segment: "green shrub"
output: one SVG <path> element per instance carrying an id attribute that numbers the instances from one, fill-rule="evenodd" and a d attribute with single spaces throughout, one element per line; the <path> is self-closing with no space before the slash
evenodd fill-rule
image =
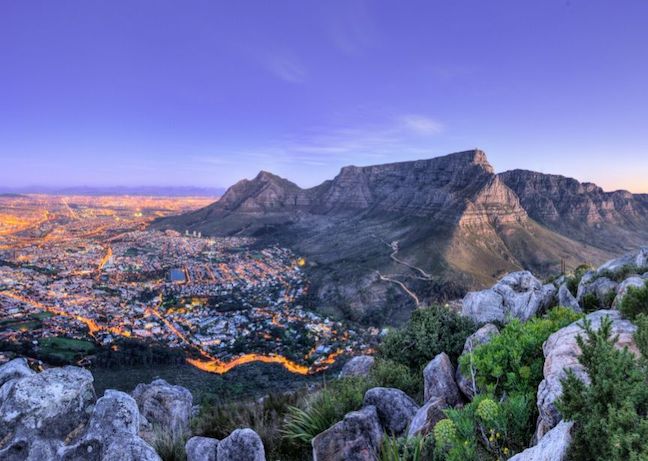
<path id="1" fill-rule="evenodd" d="M 379 460 L 382 461 L 423 461 L 430 458 L 432 452 L 433 440 L 431 436 L 417 436 L 408 438 L 404 437 L 398 438 L 385 434 L 381 448 Z"/>
<path id="2" fill-rule="evenodd" d="M 642 288 L 635 287 L 629 287 L 627 292 L 620 302 L 619 308 L 622 314 L 627 318 L 631 320 L 635 319 L 640 314 L 648 314 L 648 281 Z"/>
<path id="3" fill-rule="evenodd" d="M 362 405 L 365 392 L 372 386 L 368 379 L 357 378 L 347 378 L 330 382 L 309 400 L 300 405 L 289 407 L 283 427 L 281 431 L 284 437 L 298 446 L 307 447 L 314 437 L 342 419 L 346 413 L 359 409 Z"/>
<path id="4" fill-rule="evenodd" d="M 594 332 L 589 321 L 584 323 L 585 337 L 579 336 L 578 344 L 582 352 L 578 360 L 584 367 L 590 377 L 590 385 L 585 385 L 571 370 L 562 382 L 563 392 L 558 407 L 564 417 L 575 422 L 569 454 L 570 459 L 578 461 L 582 460 L 607 461 L 644 460 L 648 459 L 648 389 L 647 383 L 648 371 L 645 360 L 638 360 L 626 349 L 621 350 L 615 347 L 616 337 L 612 337 L 611 320 L 604 319 L 599 330 Z M 645 328 L 645 320 L 642 320 L 641 328 Z"/>
<path id="5" fill-rule="evenodd" d="M 422 374 L 415 374 L 405 365 L 391 360 L 377 358 L 370 374 L 369 379 L 372 387 L 388 387 L 400 389 L 416 400 L 420 400 L 423 389 L 423 381 Z"/>
<path id="6" fill-rule="evenodd" d="M 160 427 L 155 427 L 153 431 L 153 439 L 150 443 L 163 461 L 186 461 L 185 444 L 188 436 Z"/>
<path id="7" fill-rule="evenodd" d="M 428 308 L 418 309 L 412 313 L 411 318 L 403 328 L 390 331 L 383 340 L 379 352 L 380 357 L 407 365 L 412 372 L 418 374 L 429 361 L 441 352 L 447 353 L 454 364 L 462 351 L 466 338 L 475 331 L 476 326 L 470 319 L 466 318 L 447 308 L 440 306 L 432 306 Z"/>

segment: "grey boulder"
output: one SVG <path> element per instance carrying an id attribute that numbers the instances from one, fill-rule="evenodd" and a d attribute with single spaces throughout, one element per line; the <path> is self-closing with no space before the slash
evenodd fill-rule
<path id="1" fill-rule="evenodd" d="M 363 402 L 365 406 L 372 405 L 376 408 L 382 427 L 389 433 L 397 436 L 402 434 L 407 428 L 413 418 L 416 414 L 419 408 L 415 402 L 401 390 L 392 388 L 377 387 L 368 390 L 365 394 Z"/>
<path id="2" fill-rule="evenodd" d="M 217 439 L 205 437 L 195 436 L 190 438 L 185 445 L 185 449 L 187 457 L 187 461 L 217 461 L 217 450 L 219 442 Z"/>
<path id="3" fill-rule="evenodd" d="M 594 294 L 601 305 L 607 304 L 611 293 L 616 293 L 618 283 L 605 277 L 596 277 L 598 278 L 584 280 L 585 278 L 582 279 L 579 285 L 577 295 L 577 300 L 579 304 L 582 304 L 585 297 L 589 294 Z M 607 308 L 611 307 L 611 303 L 610 305 L 603 306 Z"/>
<path id="4" fill-rule="evenodd" d="M 423 372 L 424 382 L 424 400 L 427 402 L 433 399 L 442 399 L 446 402 L 448 406 L 454 406 L 461 402 L 460 393 L 454 378 L 454 370 L 448 355 L 444 353 L 439 353 L 433 360 L 428 363 Z"/>
<path id="5" fill-rule="evenodd" d="M 380 448 L 383 438 L 383 430 L 381 426 L 376 408 L 372 406 L 367 406 L 359 411 L 351 412 L 346 415 L 344 419 L 318 435 L 312 440 L 313 454 L 313 461 L 377 461 Z"/>
<path id="6" fill-rule="evenodd" d="M 190 420 L 192 412 L 192 396 L 188 389 L 181 386 L 172 385 L 161 379 L 158 379 L 149 384 L 139 384 L 132 393 L 133 398 L 135 399 L 142 415 L 153 427 L 158 427 L 164 430 L 168 430 L 174 433 L 182 433 L 188 430 Z"/>
<path id="7" fill-rule="evenodd" d="M 582 320 L 578 320 L 552 334 L 543 345 L 543 351 L 545 359 L 543 370 L 544 378 L 539 385 L 537 395 L 537 404 L 539 415 L 536 430 L 536 440 L 539 440 L 561 420 L 561 416 L 555 404 L 562 394 L 561 380 L 566 376 L 568 370 L 572 370 L 578 378 L 588 383 L 589 379 L 583 367 L 578 361 L 581 352 L 577 342 L 577 336 L 585 334 L 582 325 Z M 639 353 L 633 337 L 636 328 L 631 322 L 623 319 L 617 310 L 599 310 L 586 316 L 590 320 L 594 331 L 600 327 L 602 319 L 608 316 L 612 321 L 612 336 L 618 335 L 617 347 L 622 348 L 627 346 L 629 350 L 638 355 Z"/>
<path id="8" fill-rule="evenodd" d="M 22 358 L 16 358 L 0 366 L 0 387 L 6 383 L 13 380 L 33 375 L 35 373 L 29 366 L 26 359 Z"/>
<path id="9" fill-rule="evenodd" d="M 631 287 L 636 288 L 641 288 L 645 286 L 647 282 L 642 277 L 636 276 L 631 276 L 619 284 L 616 291 L 617 294 L 614 301 L 613 306 L 618 307 L 626 294 Z"/>
<path id="10" fill-rule="evenodd" d="M 583 312 L 575 296 L 571 292 L 565 282 L 559 288 L 557 293 L 558 303 L 559 306 L 570 308 L 576 312 Z"/>
<path id="11" fill-rule="evenodd" d="M 525 321 L 542 312 L 552 305 L 556 292 L 556 287 L 552 284 L 543 284 L 528 271 L 521 271 L 508 274 L 489 289 L 475 292 L 469 292 L 462 301 L 462 314 L 479 323 L 498 321 L 505 322 L 515 318 Z"/>
<path id="12" fill-rule="evenodd" d="M 571 430 L 574 422 L 568 422 L 562 421 L 543 436 L 541 440 L 534 446 L 512 457 L 509 461 L 562 461 L 566 460 L 569 447 L 571 443 Z"/>
<path id="13" fill-rule="evenodd" d="M 638 268 L 644 268 L 648 267 L 648 246 L 643 246 L 638 251 L 629 253 L 618 258 L 613 259 L 600 266 L 596 271 L 600 274 L 606 272 L 617 273 L 626 267 L 631 266 Z"/>
<path id="14" fill-rule="evenodd" d="M 448 406 L 444 399 L 438 398 L 429 401 L 419 409 L 412 420 L 408 429 L 407 436 L 412 437 L 419 435 L 426 435 L 432 431 L 437 422 L 446 418 L 444 411 Z"/>
<path id="15" fill-rule="evenodd" d="M 351 358 L 343 367 L 339 375 L 340 378 L 351 377 L 364 377 L 368 376 L 371 371 L 372 367 L 374 366 L 375 360 L 373 356 L 362 355 Z"/>
<path id="16" fill-rule="evenodd" d="M 218 443 L 217 450 L 217 461 L 265 461 L 265 456 L 264 447 L 261 439 L 258 434 L 249 428 L 239 429 L 234 431 L 227 437 Z"/>

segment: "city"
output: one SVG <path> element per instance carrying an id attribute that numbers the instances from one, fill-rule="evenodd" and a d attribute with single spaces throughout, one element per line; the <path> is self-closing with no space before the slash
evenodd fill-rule
<path id="1" fill-rule="evenodd" d="M 240 365 L 253 362 L 276 363 L 297 374 L 308 375 L 327 369 L 341 355 L 368 352 L 380 332 L 376 329 L 355 330 L 317 314 L 305 307 L 308 296 L 308 281 L 304 271 L 307 261 L 287 249 L 276 246 L 258 247 L 254 239 L 238 237 L 209 238 L 195 232 L 149 231 L 146 226 L 155 218 L 191 210 L 212 202 L 210 198 L 31 196 L 3 196 L 0 201 L 0 350 L 19 347 L 33 357 L 92 365 L 94 353 L 107 350 L 118 351 L 124 340 L 153 344 L 182 353 L 188 363 L 203 371 L 222 374 Z"/>

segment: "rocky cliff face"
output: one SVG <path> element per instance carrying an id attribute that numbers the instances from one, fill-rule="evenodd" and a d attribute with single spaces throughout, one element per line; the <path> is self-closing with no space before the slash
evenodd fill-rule
<path id="1" fill-rule="evenodd" d="M 617 252 L 638 246 L 640 239 L 648 239 L 648 198 L 624 192 L 606 193 L 596 186 L 567 178 L 517 170 L 496 175 L 482 150 L 472 150 L 430 159 L 361 167 L 344 167 L 336 177 L 310 189 L 302 189 L 292 182 L 263 171 L 252 180 L 243 180 L 231 187 L 219 201 L 194 213 L 158 220 L 152 227 L 198 230 L 205 235 L 251 235 L 289 246 L 313 263 L 310 270 L 319 302 L 326 313 L 337 313 L 346 308 L 344 315 L 379 323 L 385 311 L 387 296 L 396 305 L 409 303 L 400 290 L 376 279 L 376 271 L 408 278 L 423 301 L 460 296 L 466 290 L 491 283 L 504 273 L 526 268 L 545 275 L 560 265 L 561 260 L 574 267 L 583 262 L 599 263 Z M 396 241 L 399 260 L 422 268 L 433 277 L 425 283 L 412 276 L 411 269 L 389 257 L 392 250 L 388 244 Z"/>

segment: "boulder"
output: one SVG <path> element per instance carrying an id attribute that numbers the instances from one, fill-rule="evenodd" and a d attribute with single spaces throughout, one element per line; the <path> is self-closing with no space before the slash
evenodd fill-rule
<path id="1" fill-rule="evenodd" d="M 648 246 L 645 246 L 636 251 L 608 261 L 602 265 L 597 269 L 597 273 L 601 274 L 606 272 L 617 273 L 628 266 L 634 266 L 638 268 L 644 268 L 648 267 Z"/>
<path id="2" fill-rule="evenodd" d="M 469 292 L 462 301 L 462 314 L 471 318 L 478 323 L 493 322 L 491 321 L 505 322 L 514 317 L 525 321 L 534 316 L 541 313 L 553 303 L 557 288 L 552 284 L 544 285 L 528 271 L 520 271 L 508 274 L 490 289 L 474 292 Z"/>
<path id="3" fill-rule="evenodd" d="M 567 455 L 571 440 L 571 430 L 574 422 L 568 422 L 562 421 L 543 436 L 537 445 L 527 449 L 511 458 L 510 461 L 563 461 L 567 459 Z"/>
<path id="4" fill-rule="evenodd" d="M 642 288 L 646 285 L 646 281 L 642 277 L 636 276 L 631 276 L 619 284 L 616 291 L 617 294 L 613 303 L 613 307 L 618 307 L 621 302 L 623 298 L 627 293 L 630 287 L 638 288 Z"/>
<path id="5" fill-rule="evenodd" d="M 461 399 L 457 385 L 454 378 L 454 370 L 447 354 L 441 353 L 428 363 L 423 372 L 424 382 L 424 400 L 427 402 L 433 399 L 442 399 L 446 402 L 448 406 L 454 406 L 461 402 Z"/>
<path id="6" fill-rule="evenodd" d="M 9 381 L 33 375 L 35 372 L 30 368 L 26 359 L 22 358 L 16 358 L 0 366 L 0 387 Z"/>
<path id="7" fill-rule="evenodd" d="M 109 390 L 96 402 L 86 430 L 77 442 L 58 450 L 63 461 L 161 461 L 159 457 L 153 448 L 138 436 L 140 417 L 137 404 L 133 398 L 124 392 Z"/>
<path id="8" fill-rule="evenodd" d="M 312 440 L 313 454 L 313 461 L 377 461 L 383 438 L 383 430 L 380 423 L 376 407 L 372 406 L 367 406 L 359 411 L 348 413 L 344 419 L 318 435 Z"/>
<path id="9" fill-rule="evenodd" d="M 185 449 L 187 457 L 187 461 L 217 461 L 217 449 L 219 442 L 217 439 L 205 437 L 195 436 L 188 440 L 185 446 Z"/>
<path id="10" fill-rule="evenodd" d="M 372 405 L 376 408 L 381 424 L 388 433 L 398 436 L 404 432 L 419 409 L 418 404 L 401 390 L 392 388 L 377 387 L 368 390 L 365 394 L 363 405 Z"/>
<path id="11" fill-rule="evenodd" d="M 495 335 L 499 334 L 498 328 L 494 325 L 489 323 L 483 326 L 466 339 L 462 353 L 462 356 L 471 352 L 475 348 L 480 345 L 488 343 Z M 462 392 L 467 398 L 472 399 L 476 393 L 471 376 L 465 375 L 461 372 L 461 367 L 458 365 L 456 370 L 455 377 L 457 385 Z"/>
<path id="12" fill-rule="evenodd" d="M 69 366 L 62 368 L 52 368 L 37 374 L 33 374 L 16 380 L 0 405 L 0 441 L 12 434 L 16 440 L 24 438 L 29 441 L 39 438 L 48 439 L 63 439 L 74 430 L 87 421 L 89 415 L 87 409 L 95 400 L 92 374 L 85 369 Z"/>
<path id="13" fill-rule="evenodd" d="M 351 377 L 364 377 L 368 376 L 375 362 L 374 356 L 363 355 L 354 357 L 347 361 L 343 367 L 339 375 L 340 378 Z"/>
<path id="14" fill-rule="evenodd" d="M 583 312 L 575 296 L 571 292 L 565 282 L 559 287 L 557 295 L 558 301 L 558 305 L 569 308 L 577 312 Z"/>
<path id="15" fill-rule="evenodd" d="M 566 376 L 567 370 L 573 370 L 577 377 L 588 383 L 588 378 L 583 366 L 577 361 L 580 353 L 576 338 L 584 332 L 581 319 L 552 334 L 543 345 L 543 351 L 545 359 L 543 371 L 544 378 L 538 387 L 537 404 L 539 415 L 536 431 L 536 440 L 538 440 L 561 420 L 561 416 L 555 405 L 562 392 L 561 380 Z M 599 329 L 603 317 L 609 317 L 612 321 L 612 335 L 618 335 L 617 347 L 622 348 L 627 346 L 629 350 L 639 356 L 639 352 L 633 338 L 636 327 L 630 322 L 621 318 L 620 312 L 613 310 L 600 310 L 585 316 L 591 321 L 593 330 Z"/>
<path id="16" fill-rule="evenodd" d="M 440 397 L 429 401 L 420 408 L 414 416 L 408 429 L 407 436 L 410 437 L 414 437 L 418 435 L 426 435 L 432 431 L 437 422 L 446 418 L 444 411 L 448 407 L 446 401 Z"/>
<path id="17" fill-rule="evenodd" d="M 608 304 L 611 293 L 616 293 L 618 283 L 605 277 L 598 277 L 586 280 L 582 279 L 579 285 L 577 295 L 577 300 L 580 305 L 582 305 L 584 297 L 589 294 L 595 294 L 600 304 L 607 308 L 611 307 L 611 302 Z"/>
<path id="18" fill-rule="evenodd" d="M 258 434 L 251 429 L 246 428 L 244 429 L 238 429 L 234 431 L 227 437 L 218 443 L 217 450 L 217 461 L 265 461 L 265 456 L 264 447 L 261 439 Z"/>
<path id="19" fill-rule="evenodd" d="M 151 425 L 160 427 L 175 433 L 181 433 L 187 431 L 192 412 L 192 396 L 189 390 L 180 386 L 172 385 L 161 379 L 158 379 L 149 384 L 139 384 L 132 393 L 133 398 L 137 401 L 140 412 Z"/>

